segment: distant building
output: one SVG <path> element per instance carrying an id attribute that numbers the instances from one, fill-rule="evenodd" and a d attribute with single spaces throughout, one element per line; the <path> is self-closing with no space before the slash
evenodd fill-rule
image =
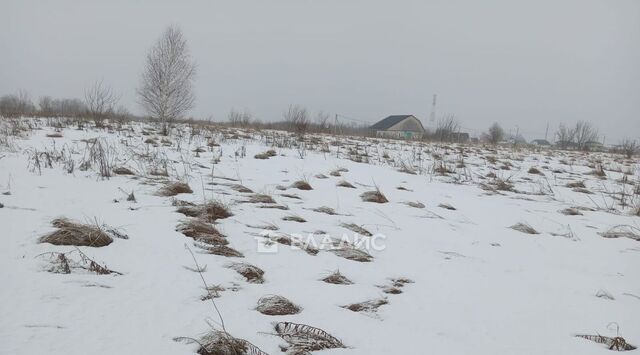
<path id="1" fill-rule="evenodd" d="M 469 133 L 459 132 L 452 132 L 450 136 L 450 141 L 453 142 L 463 143 L 467 143 L 470 141 L 470 137 Z"/>
<path id="2" fill-rule="evenodd" d="M 545 139 L 536 139 L 532 141 L 531 140 L 531 144 L 539 146 L 549 146 L 551 145 L 550 142 Z"/>
<path id="3" fill-rule="evenodd" d="M 603 145 L 601 142 L 595 141 L 587 141 L 584 146 L 585 150 L 592 151 L 603 151 L 605 150 Z"/>
<path id="4" fill-rule="evenodd" d="M 425 135 L 425 130 L 419 119 L 412 115 L 393 115 L 387 117 L 373 125 L 369 128 L 375 133 L 376 137 L 407 139 L 420 139 Z"/>

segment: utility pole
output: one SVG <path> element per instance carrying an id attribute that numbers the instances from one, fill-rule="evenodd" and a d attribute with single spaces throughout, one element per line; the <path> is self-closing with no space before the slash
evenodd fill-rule
<path id="1" fill-rule="evenodd" d="M 547 124 L 545 134 L 545 140 L 547 140 L 549 127 L 549 122 L 547 122 Z"/>
<path id="2" fill-rule="evenodd" d="M 430 115 L 430 122 L 432 122 L 432 124 L 435 120 L 436 112 L 436 106 L 437 94 L 434 94 L 432 100 L 432 107 Z"/>

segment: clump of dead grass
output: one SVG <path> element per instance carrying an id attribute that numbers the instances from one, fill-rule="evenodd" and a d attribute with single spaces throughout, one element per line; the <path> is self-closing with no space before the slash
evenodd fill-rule
<path id="1" fill-rule="evenodd" d="M 244 202 L 253 203 L 275 204 L 276 202 L 270 195 L 264 194 L 254 194 L 250 196 L 248 201 L 244 201 Z"/>
<path id="2" fill-rule="evenodd" d="M 228 246 L 224 245 L 211 245 L 205 242 L 196 243 L 196 246 L 201 249 L 210 254 L 227 257 L 235 257 L 242 258 L 245 256 L 238 251 Z"/>
<path id="3" fill-rule="evenodd" d="M 168 197 L 175 196 L 182 193 L 194 193 L 190 187 L 187 183 L 181 182 L 172 182 L 164 185 L 157 193 L 157 195 L 162 196 Z"/>
<path id="4" fill-rule="evenodd" d="M 345 346 L 340 340 L 321 329 L 313 327 L 308 325 L 289 322 L 280 322 L 275 325 L 276 334 L 288 343 L 282 350 L 292 355 L 299 355 L 308 354 L 313 351 L 317 351 L 326 349 L 345 348 Z"/>
<path id="5" fill-rule="evenodd" d="M 579 334 L 574 337 L 579 337 L 593 341 L 597 343 L 604 344 L 611 350 L 622 351 L 626 351 L 635 350 L 636 348 L 634 345 L 628 344 L 624 338 L 618 336 L 614 337 L 610 337 L 598 335 L 593 335 Z"/>
<path id="6" fill-rule="evenodd" d="M 640 241 L 640 229 L 636 227 L 629 225 L 617 225 L 602 233 L 599 233 L 602 237 L 607 238 L 628 238 L 633 240 Z"/>
<path id="7" fill-rule="evenodd" d="M 271 149 L 265 152 L 257 154 L 253 157 L 256 159 L 260 159 L 264 160 L 268 159 L 277 155 L 276 151 Z"/>
<path id="8" fill-rule="evenodd" d="M 418 201 L 406 201 L 402 203 L 404 204 L 414 208 L 418 208 L 420 209 L 425 208 L 425 205 L 422 203 Z"/>
<path id="9" fill-rule="evenodd" d="M 584 181 L 573 181 L 575 182 L 570 182 L 566 184 L 566 187 L 573 188 L 586 188 Z"/>
<path id="10" fill-rule="evenodd" d="M 539 232 L 533 228 L 533 227 L 528 224 L 524 223 L 517 223 L 508 228 L 510 228 L 517 231 L 528 234 L 539 234 Z"/>
<path id="11" fill-rule="evenodd" d="M 213 245 L 227 245 L 228 243 L 227 238 L 214 227 L 216 226 L 199 219 L 188 219 L 188 220 L 181 221 L 176 230 L 186 236 L 203 243 Z"/>
<path id="12" fill-rule="evenodd" d="M 376 188 L 376 190 L 370 191 L 365 192 L 360 195 L 361 199 L 365 202 L 380 203 L 385 203 L 389 202 L 385 195 L 381 192 L 379 188 Z"/>
<path id="13" fill-rule="evenodd" d="M 352 231 L 361 235 L 369 237 L 373 235 L 373 234 L 361 226 L 358 225 L 354 223 L 342 223 L 341 226 Z"/>
<path id="14" fill-rule="evenodd" d="M 250 283 L 262 284 L 264 281 L 264 271 L 256 266 L 246 263 L 231 263 L 227 267 L 235 271 L 244 277 Z"/>
<path id="15" fill-rule="evenodd" d="M 59 229 L 38 239 L 40 243 L 49 243 L 55 245 L 65 245 L 82 246 L 101 247 L 109 245 L 113 242 L 113 238 L 97 225 L 79 223 L 65 218 L 61 218 L 51 221 L 52 225 Z"/>
<path id="16" fill-rule="evenodd" d="M 530 167 L 528 171 L 529 174 L 541 175 L 544 176 L 544 175 L 538 168 L 534 167 Z"/>
<path id="17" fill-rule="evenodd" d="M 286 298 L 282 296 L 276 295 L 269 295 L 263 297 L 259 299 L 257 303 L 256 310 L 261 313 L 267 315 L 287 315 L 298 314 L 302 309 L 297 305 L 292 302 Z"/>
<path id="18" fill-rule="evenodd" d="M 332 208 L 326 206 L 323 206 L 319 207 L 312 209 L 312 211 L 326 214 L 331 215 L 337 215 L 338 213 Z"/>
<path id="19" fill-rule="evenodd" d="M 301 180 L 294 182 L 291 186 L 291 188 L 295 188 L 301 190 L 313 190 L 313 189 L 310 184 L 306 181 L 302 180 Z"/>
<path id="20" fill-rule="evenodd" d="M 219 219 L 223 219 L 232 216 L 232 214 L 229 210 L 228 206 L 218 201 L 211 200 L 199 205 L 184 205 L 178 207 L 177 212 L 178 212 L 190 217 L 195 217 L 199 218 L 204 221 L 212 223 Z"/>
<path id="21" fill-rule="evenodd" d="M 341 180 L 335 185 L 339 187 L 351 188 L 355 188 L 355 186 L 347 181 L 343 179 L 344 180 Z"/>
<path id="22" fill-rule="evenodd" d="M 307 222 L 306 219 L 296 215 L 289 215 L 283 217 L 282 220 L 287 221 L 291 221 L 300 223 L 304 223 Z"/>
<path id="23" fill-rule="evenodd" d="M 373 260 L 373 256 L 366 252 L 344 241 L 334 242 L 333 248 L 329 250 L 334 253 L 334 254 L 345 259 L 360 262 L 370 262 Z"/>
<path id="24" fill-rule="evenodd" d="M 388 300 L 386 298 L 382 298 L 378 299 L 375 299 L 347 305 L 341 307 L 350 310 L 354 312 L 358 312 L 375 313 L 380 306 L 388 304 Z"/>
<path id="25" fill-rule="evenodd" d="M 133 171 L 126 167 L 118 167 L 113 169 L 113 173 L 117 175 L 135 175 L 135 173 Z"/>
<path id="26" fill-rule="evenodd" d="M 569 216 L 580 215 L 584 215 L 578 209 L 570 207 L 571 208 L 566 208 L 559 211 L 561 213 L 565 215 L 571 215 Z"/>
<path id="27" fill-rule="evenodd" d="M 341 274 L 339 270 L 336 270 L 336 271 L 325 277 L 321 280 L 327 283 L 333 284 L 348 285 L 353 284 L 353 282 L 345 276 Z"/>

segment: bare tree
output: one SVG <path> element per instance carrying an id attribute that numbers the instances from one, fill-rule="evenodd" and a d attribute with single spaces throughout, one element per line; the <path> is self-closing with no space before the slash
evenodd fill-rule
<path id="1" fill-rule="evenodd" d="M 630 138 L 626 138 L 621 142 L 620 146 L 621 152 L 629 159 L 631 159 L 634 155 L 640 151 L 640 146 L 636 140 L 628 139 Z"/>
<path id="2" fill-rule="evenodd" d="M 458 131 L 460 126 L 454 114 L 446 114 L 439 120 L 438 120 L 436 129 L 435 134 L 435 138 L 440 141 L 450 141 L 453 139 L 454 133 Z"/>
<path id="3" fill-rule="evenodd" d="M 575 144 L 575 137 L 576 133 L 575 130 L 567 127 L 561 123 L 556 134 L 556 143 L 560 149 L 566 149 L 570 147 Z"/>
<path id="4" fill-rule="evenodd" d="M 306 108 L 296 105 L 290 105 L 288 110 L 284 114 L 284 118 L 288 125 L 290 130 L 294 131 L 299 137 L 303 137 L 308 130 L 309 125 L 309 121 L 308 114 Z"/>
<path id="5" fill-rule="evenodd" d="M 109 86 L 104 84 L 102 80 L 93 83 L 89 88 L 85 89 L 84 96 L 85 94 L 85 103 L 88 115 L 94 120 L 97 127 L 102 127 L 104 120 L 108 114 L 113 114 L 115 106 L 119 100 L 119 98 L 112 90 Z"/>
<path id="6" fill-rule="evenodd" d="M 490 143 L 495 144 L 496 144 L 503 140 L 505 133 L 502 127 L 501 127 L 497 122 L 492 124 L 488 130 L 487 134 L 487 138 Z"/>
<path id="7" fill-rule="evenodd" d="M 228 115 L 228 120 L 231 125 L 235 127 L 248 127 L 251 123 L 252 119 L 252 115 L 247 111 L 239 111 L 233 108 Z"/>
<path id="8" fill-rule="evenodd" d="M 40 114 L 46 117 L 50 117 L 53 113 L 53 102 L 54 100 L 49 96 L 43 96 L 39 98 L 38 104 L 40 112 Z"/>
<path id="9" fill-rule="evenodd" d="M 193 83 L 196 72 L 196 66 L 191 57 L 186 40 L 179 28 L 169 26 L 147 54 L 145 66 L 140 85 L 137 91 L 140 104 L 150 116 L 159 120 L 162 126 L 162 133 L 166 135 L 172 122 L 180 118 L 194 106 L 195 98 L 193 91 Z"/>
<path id="10" fill-rule="evenodd" d="M 34 113 L 36 110 L 35 106 L 32 102 L 30 96 L 27 92 L 23 90 L 19 90 L 17 94 L 11 95 L 7 95 L 0 97 L 0 113 L 7 116 L 15 116 L 28 115 Z"/>
<path id="11" fill-rule="evenodd" d="M 330 116 L 329 114 L 324 112 L 325 111 L 319 111 L 316 116 L 316 122 L 320 131 L 324 132 L 328 131 L 329 127 L 328 121 L 329 123 Z"/>
<path id="12" fill-rule="evenodd" d="M 578 149 L 583 150 L 587 148 L 587 143 L 595 141 L 598 139 L 598 132 L 590 123 L 583 121 L 578 121 L 574 129 L 575 135 L 575 142 Z"/>

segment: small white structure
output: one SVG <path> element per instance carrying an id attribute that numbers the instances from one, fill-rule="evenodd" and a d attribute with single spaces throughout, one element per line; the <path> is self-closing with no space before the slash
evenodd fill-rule
<path id="1" fill-rule="evenodd" d="M 425 130 L 421 122 L 413 115 L 393 115 L 385 118 L 370 127 L 371 130 L 375 132 L 376 137 L 407 139 L 420 139 L 425 135 Z"/>

